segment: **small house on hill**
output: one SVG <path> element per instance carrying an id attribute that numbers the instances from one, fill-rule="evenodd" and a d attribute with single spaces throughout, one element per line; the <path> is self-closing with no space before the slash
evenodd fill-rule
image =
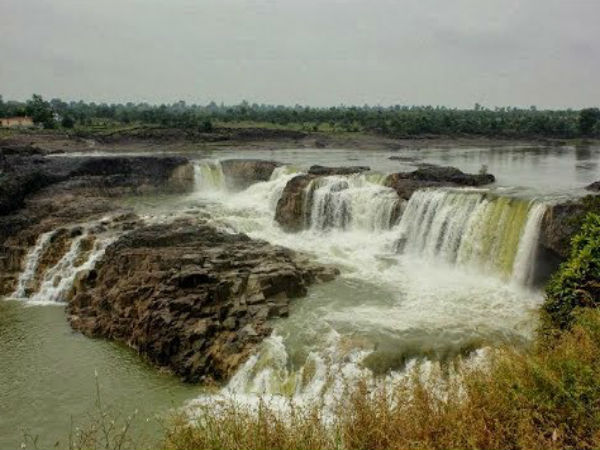
<path id="1" fill-rule="evenodd" d="M 15 127 L 33 127 L 34 125 L 32 118 L 27 116 L 15 116 L 17 117 L 0 118 L 0 127 L 12 128 Z"/>

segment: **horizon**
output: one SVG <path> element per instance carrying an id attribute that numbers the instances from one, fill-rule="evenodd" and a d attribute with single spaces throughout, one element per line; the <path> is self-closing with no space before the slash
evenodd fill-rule
<path id="1" fill-rule="evenodd" d="M 145 105 L 152 107 L 168 106 L 173 106 L 183 101 L 186 107 L 198 107 L 207 108 L 213 104 L 220 108 L 227 108 L 243 106 L 245 104 L 250 107 L 285 108 L 289 109 L 302 108 L 320 109 L 323 110 L 335 108 L 367 108 L 374 109 L 379 108 L 383 109 L 402 108 L 406 108 L 423 109 L 427 108 L 464 111 L 475 110 L 479 108 L 480 110 L 493 111 L 505 109 L 548 111 L 577 111 L 583 109 L 598 107 L 595 105 L 588 105 L 587 107 L 575 108 L 570 107 L 560 108 L 543 108 L 536 105 L 487 105 L 476 103 L 468 107 L 452 106 L 441 104 L 372 104 L 366 103 L 361 105 L 355 104 L 335 104 L 318 106 L 309 104 L 277 104 L 261 102 L 251 102 L 244 100 L 232 103 L 210 100 L 206 103 L 192 103 L 182 99 L 173 100 L 160 103 L 156 103 L 144 101 L 100 101 L 54 97 L 47 97 L 41 94 L 33 93 L 28 97 L 20 99 L 6 98 L 0 92 L 0 99 L 6 103 L 14 102 L 19 103 L 25 103 L 32 98 L 33 95 L 42 95 L 45 101 L 59 100 L 68 104 L 82 102 L 89 104 L 103 105 L 112 106 L 133 104 L 134 106 Z"/>

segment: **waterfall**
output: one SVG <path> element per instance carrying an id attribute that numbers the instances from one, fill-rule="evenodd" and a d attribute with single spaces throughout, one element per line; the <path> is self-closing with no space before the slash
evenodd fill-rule
<path id="1" fill-rule="evenodd" d="M 339 176 L 331 176 L 314 179 L 309 185 L 306 190 L 304 210 L 308 226 L 316 230 L 339 229 L 359 229 L 373 231 L 390 229 L 397 221 L 403 203 L 392 189 L 387 188 L 378 183 L 379 178 L 369 175 L 360 174 L 347 177 Z"/>
<path id="2" fill-rule="evenodd" d="M 515 282 L 519 284 L 528 285 L 532 284 L 535 271 L 535 266 L 534 262 L 537 258 L 538 244 L 542 221 L 546 210 L 546 205 L 539 203 L 535 203 L 531 207 L 527 222 L 520 241 L 515 260 L 512 277 Z"/>
<path id="3" fill-rule="evenodd" d="M 39 269 L 39 261 L 45 250 L 50 247 L 52 238 L 57 230 L 42 234 L 38 239 L 35 246 L 28 254 L 26 258 L 25 270 L 21 273 L 16 288 L 11 297 L 25 299 L 29 302 L 38 303 L 54 303 L 62 301 L 73 284 L 76 277 L 81 271 L 93 268 L 99 258 L 103 255 L 106 248 L 115 238 L 101 238 L 86 231 L 72 240 L 66 253 L 52 266 L 45 269 L 38 289 L 32 293 L 27 292 L 27 288 L 33 280 Z"/>
<path id="4" fill-rule="evenodd" d="M 217 192 L 226 190 L 225 178 L 220 161 L 199 161 L 194 164 L 194 182 L 196 191 L 211 192 Z"/>
<path id="5" fill-rule="evenodd" d="M 56 230 L 44 233 L 39 236 L 34 247 L 27 253 L 25 260 L 25 267 L 18 280 L 17 286 L 14 292 L 9 296 L 13 298 L 23 298 L 27 297 L 27 287 L 33 279 L 38 268 L 40 258 L 48 246 L 52 238 L 55 234 Z"/>
<path id="6" fill-rule="evenodd" d="M 520 199 L 494 196 L 479 192 L 434 190 L 423 190 L 413 194 L 405 210 L 399 225 L 400 243 L 404 251 L 448 263 L 480 268 L 485 271 L 498 273 L 507 278 L 514 278 L 523 283 L 530 281 L 537 247 L 537 239 L 545 205 L 528 202 Z"/>

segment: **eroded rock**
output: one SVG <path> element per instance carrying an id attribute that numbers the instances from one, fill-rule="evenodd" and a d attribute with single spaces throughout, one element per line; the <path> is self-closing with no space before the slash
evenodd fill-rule
<path id="1" fill-rule="evenodd" d="M 83 274 L 76 282 L 68 308 L 71 326 L 89 336 L 102 337 L 125 342 L 156 365 L 168 367 L 187 381 L 226 380 L 248 356 L 259 342 L 272 332 L 267 319 L 288 315 L 290 299 L 305 296 L 307 286 L 317 281 L 332 279 L 338 273 L 336 269 L 316 265 L 290 250 L 253 240 L 246 236 L 221 233 L 209 226 L 180 220 L 170 224 L 144 227 L 123 236 L 107 248 L 105 255 L 94 270 Z"/>
<path id="2" fill-rule="evenodd" d="M 236 190 L 243 190 L 255 183 L 269 180 L 275 168 L 282 164 L 274 161 L 270 161 L 254 159 L 229 159 L 221 161 L 221 165 L 225 179 L 226 184 L 229 189 Z"/>
<path id="3" fill-rule="evenodd" d="M 446 167 L 431 165 L 425 165 L 414 171 L 410 172 L 400 172 L 389 175 L 384 182 L 385 185 L 394 189 L 402 199 L 408 200 L 415 191 L 420 189 L 432 187 L 473 186 L 481 186 L 495 182 L 495 177 L 490 174 L 471 174 L 465 173 L 454 167 Z"/>

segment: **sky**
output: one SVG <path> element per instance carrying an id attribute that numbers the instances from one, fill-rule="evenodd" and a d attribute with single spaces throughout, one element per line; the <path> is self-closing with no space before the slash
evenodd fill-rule
<path id="1" fill-rule="evenodd" d="M 541 108 L 576 108 L 600 105 L 600 0 L 64 0 L 0 0 L 0 94 L 6 99 L 24 100 L 37 92 L 48 98 L 81 99 L 88 101 L 170 103 L 178 100 L 203 104 L 213 101 L 236 104 L 244 100 L 257 103 L 322 106 L 341 105 L 440 105 L 471 108 L 476 102 L 486 106 L 537 106 Z"/>

